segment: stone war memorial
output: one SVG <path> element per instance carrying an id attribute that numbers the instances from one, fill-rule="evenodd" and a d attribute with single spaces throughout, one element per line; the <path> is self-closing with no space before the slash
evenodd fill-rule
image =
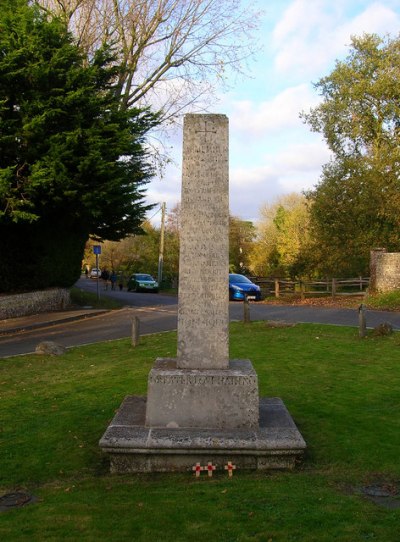
<path id="1" fill-rule="evenodd" d="M 293 468 L 296 461 L 304 452 L 306 445 L 284 404 L 278 397 L 259 398 L 257 375 L 249 359 L 229 359 L 229 301 L 228 297 L 229 249 L 229 155 L 228 118 L 224 115 L 187 114 L 184 120 L 182 173 L 180 275 L 179 284 L 177 358 L 158 358 L 149 374 L 147 397 L 127 396 L 100 441 L 100 448 L 109 455 L 111 472 L 120 473 L 176 471 L 192 472 L 207 464 L 218 471 L 223 471 L 230 465 L 237 469 L 260 469 Z"/>

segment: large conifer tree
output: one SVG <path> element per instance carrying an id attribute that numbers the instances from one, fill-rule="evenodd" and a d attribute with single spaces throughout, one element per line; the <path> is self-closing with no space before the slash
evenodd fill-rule
<path id="1" fill-rule="evenodd" d="M 104 239 L 117 240 L 139 229 L 147 208 L 143 203 L 143 188 L 152 173 L 143 145 L 145 132 L 158 121 L 147 111 L 121 109 L 113 90 L 113 79 L 115 71 L 109 49 L 105 47 L 90 59 L 85 58 L 62 22 L 55 19 L 49 20 L 26 0 L 3 0 L 0 15 L 0 291 L 15 291 L 54 286 L 70 286 L 78 278 L 85 241 L 92 234 Z"/>

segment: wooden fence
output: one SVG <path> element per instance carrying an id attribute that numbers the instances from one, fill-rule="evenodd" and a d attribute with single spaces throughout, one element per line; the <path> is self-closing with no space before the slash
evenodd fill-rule
<path id="1" fill-rule="evenodd" d="M 260 286 L 262 291 L 263 296 L 274 296 L 277 298 L 287 295 L 295 295 L 299 296 L 303 299 L 307 296 L 313 297 L 318 295 L 335 297 L 342 295 L 363 295 L 369 284 L 369 277 L 346 278 L 346 279 L 333 278 L 325 280 L 304 280 L 294 281 L 277 278 L 249 277 L 252 281 Z"/>

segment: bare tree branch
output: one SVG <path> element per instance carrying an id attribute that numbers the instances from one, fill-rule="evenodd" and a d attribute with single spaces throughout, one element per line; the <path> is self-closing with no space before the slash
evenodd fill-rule
<path id="1" fill-rule="evenodd" d="M 255 35 L 260 15 L 250 3 L 242 8 L 241 0 L 35 0 L 39 5 L 66 19 L 70 30 L 74 33 L 83 48 L 90 55 L 105 42 L 111 43 L 116 47 L 117 61 L 121 68 L 116 87 L 123 107 L 149 105 L 163 112 L 164 118 L 170 120 L 184 112 L 186 107 L 199 106 L 204 96 L 210 96 L 215 88 L 226 80 L 229 72 L 243 73 L 244 66 L 256 48 Z"/>

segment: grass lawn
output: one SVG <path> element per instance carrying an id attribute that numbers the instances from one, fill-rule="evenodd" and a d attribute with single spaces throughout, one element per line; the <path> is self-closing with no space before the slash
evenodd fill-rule
<path id="1" fill-rule="evenodd" d="M 70 291 L 71 299 L 71 304 L 78 306 L 90 306 L 96 309 L 105 309 L 112 310 L 121 308 L 124 304 L 116 300 L 108 297 L 104 295 L 100 295 L 100 299 L 97 299 L 97 294 L 89 292 L 77 287 L 72 287 Z M 100 287 L 102 290 L 103 286 L 101 283 Z"/>
<path id="2" fill-rule="evenodd" d="M 141 475 L 109 475 L 107 460 L 98 449 L 98 440 L 126 394 L 146 394 L 148 373 L 156 357 L 176 355 L 176 333 L 168 333 L 144 337 L 138 347 L 133 350 L 128 339 L 75 348 L 60 357 L 32 355 L 5 359 L 0 361 L 0 495 L 25 490 L 39 499 L 34 504 L 0 513 L 0 541 L 122 541 L 226 542 L 327 541 L 354 542 L 368 540 L 397 542 L 400 538 L 400 509 L 389 509 L 373 503 L 360 493 L 362 487 L 378 483 L 393 489 L 400 486 L 400 334 L 359 340 L 357 329 L 307 324 L 273 328 L 262 322 L 246 325 L 237 322 L 231 326 L 231 358 L 250 358 L 258 372 L 261 396 L 281 396 L 308 444 L 307 456 L 294 472 L 267 473 L 236 471 L 232 479 L 220 471 L 212 478 L 195 479 L 192 473 Z"/>

